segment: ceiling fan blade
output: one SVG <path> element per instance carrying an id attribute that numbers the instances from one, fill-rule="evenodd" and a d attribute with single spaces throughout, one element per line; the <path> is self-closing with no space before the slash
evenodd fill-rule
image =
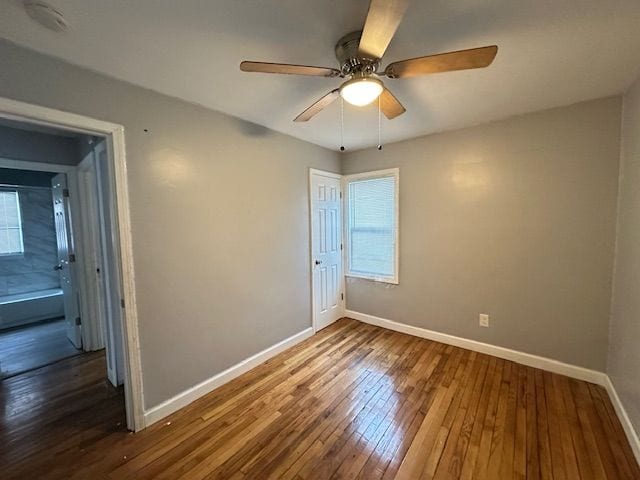
<path id="1" fill-rule="evenodd" d="M 321 98 L 309 107 L 294 119 L 294 122 L 306 122 L 326 107 L 336 100 L 339 96 L 339 89 L 335 89 L 330 92 Z"/>
<path id="2" fill-rule="evenodd" d="M 400 23 L 409 5 L 409 0 L 371 0 L 368 12 L 359 45 L 359 54 L 365 58 L 376 59 L 382 58 Z"/>
<path id="3" fill-rule="evenodd" d="M 380 108 L 386 117 L 390 120 L 406 112 L 405 108 L 389 90 L 386 87 L 380 96 Z"/>
<path id="4" fill-rule="evenodd" d="M 452 71 L 487 67 L 492 63 L 498 51 L 498 46 L 489 46 L 452 52 L 445 53 L 427 56 L 395 62 L 388 65 L 385 70 L 385 75 L 391 78 L 405 78 L 419 75 Z"/>
<path id="5" fill-rule="evenodd" d="M 240 70 L 246 72 L 272 73 L 279 74 L 289 74 L 313 76 L 334 77 L 342 75 L 339 70 L 333 68 L 299 65 L 261 62 L 243 61 L 240 65 Z"/>

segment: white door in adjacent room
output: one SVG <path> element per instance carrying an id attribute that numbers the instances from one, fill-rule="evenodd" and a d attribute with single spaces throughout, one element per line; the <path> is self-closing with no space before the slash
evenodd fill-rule
<path id="1" fill-rule="evenodd" d="M 52 179 L 52 192 L 58 256 L 58 264 L 52 267 L 59 272 L 61 287 L 63 294 L 67 336 L 77 349 L 82 348 L 81 323 L 78 294 L 75 282 L 74 267 L 75 257 L 72 233 L 71 218 L 69 210 L 69 192 L 67 184 L 67 178 L 65 174 L 57 174 Z"/>
<path id="2" fill-rule="evenodd" d="M 310 175 L 311 221 L 312 242 L 311 249 L 312 272 L 313 324 L 315 331 L 322 329 L 342 317 L 344 312 L 344 289 L 342 240 L 341 175 L 311 169 Z"/>

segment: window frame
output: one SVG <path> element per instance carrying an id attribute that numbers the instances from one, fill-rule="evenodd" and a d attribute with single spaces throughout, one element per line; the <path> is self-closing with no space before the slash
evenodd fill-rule
<path id="1" fill-rule="evenodd" d="M 17 256 L 23 256 L 25 252 L 24 249 L 24 234 L 20 201 L 20 195 L 18 190 L 14 189 L 0 188 L 0 193 L 11 193 L 15 194 L 15 197 L 17 209 L 17 213 L 18 227 L 4 227 L 4 228 L 0 226 L 0 230 L 18 230 L 20 234 L 19 236 L 20 240 L 20 251 L 10 252 L 0 252 L 0 257 L 4 258 L 8 257 Z"/>
<path id="2" fill-rule="evenodd" d="M 399 285 L 399 253 L 400 249 L 399 236 L 399 168 L 390 168 L 381 170 L 371 171 L 347 175 L 343 175 L 344 209 L 343 219 L 344 227 L 345 244 L 344 255 L 345 277 L 358 278 L 383 283 Z M 349 184 L 355 181 L 368 180 L 393 177 L 395 182 L 394 187 L 394 233 L 393 237 L 394 255 L 394 262 L 393 275 L 388 276 L 368 275 L 358 272 L 351 272 L 350 252 L 351 240 L 350 217 L 351 213 L 349 193 Z"/>

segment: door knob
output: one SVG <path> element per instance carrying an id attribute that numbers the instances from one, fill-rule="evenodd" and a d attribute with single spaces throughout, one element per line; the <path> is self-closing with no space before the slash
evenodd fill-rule
<path id="1" fill-rule="evenodd" d="M 323 262 L 321 260 L 315 260 L 315 265 L 319 265 Z"/>

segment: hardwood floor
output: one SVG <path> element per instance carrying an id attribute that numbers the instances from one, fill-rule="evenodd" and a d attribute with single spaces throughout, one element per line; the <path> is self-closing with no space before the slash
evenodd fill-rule
<path id="1" fill-rule="evenodd" d="M 116 389 L 106 382 L 106 362 L 104 350 L 74 356 L 51 365 L 0 381 L 0 402 L 2 406 L 2 416 L 0 420 L 0 478 L 32 479 L 49 478 L 55 475 L 49 471 L 55 464 L 63 468 L 55 474 L 56 478 L 63 478 L 75 469 L 77 458 L 82 457 L 84 451 L 89 450 L 102 439 L 113 434 L 127 436 L 125 418 L 123 389 Z M 63 459 L 66 464 L 58 464 Z"/>
<path id="2" fill-rule="evenodd" d="M 4 378 L 44 366 L 68 357 L 80 354 L 82 350 L 76 349 L 66 336 L 66 325 L 64 319 L 50 321 L 0 332 L 0 375 Z"/>
<path id="3" fill-rule="evenodd" d="M 313 337 L 238 378 L 143 432 L 132 434 L 122 431 L 123 415 L 121 397 L 105 394 L 96 371 L 102 368 L 94 358 L 91 365 L 74 364 L 72 369 L 55 370 L 56 380 L 42 378 L 41 398 L 64 398 L 64 383 L 70 382 L 73 393 L 59 403 L 39 405 L 32 414 L 29 400 L 23 405 L 20 392 L 39 380 L 17 377 L 3 383 L 2 394 L 5 410 L 2 425 L 2 478 L 163 479 L 372 478 L 561 479 L 640 479 L 640 471 L 605 391 L 597 386 L 477 353 L 343 319 Z M 83 382 L 81 369 L 94 380 Z M 80 393 L 94 391 L 93 401 Z M 90 401 L 102 402 L 89 410 Z"/>

